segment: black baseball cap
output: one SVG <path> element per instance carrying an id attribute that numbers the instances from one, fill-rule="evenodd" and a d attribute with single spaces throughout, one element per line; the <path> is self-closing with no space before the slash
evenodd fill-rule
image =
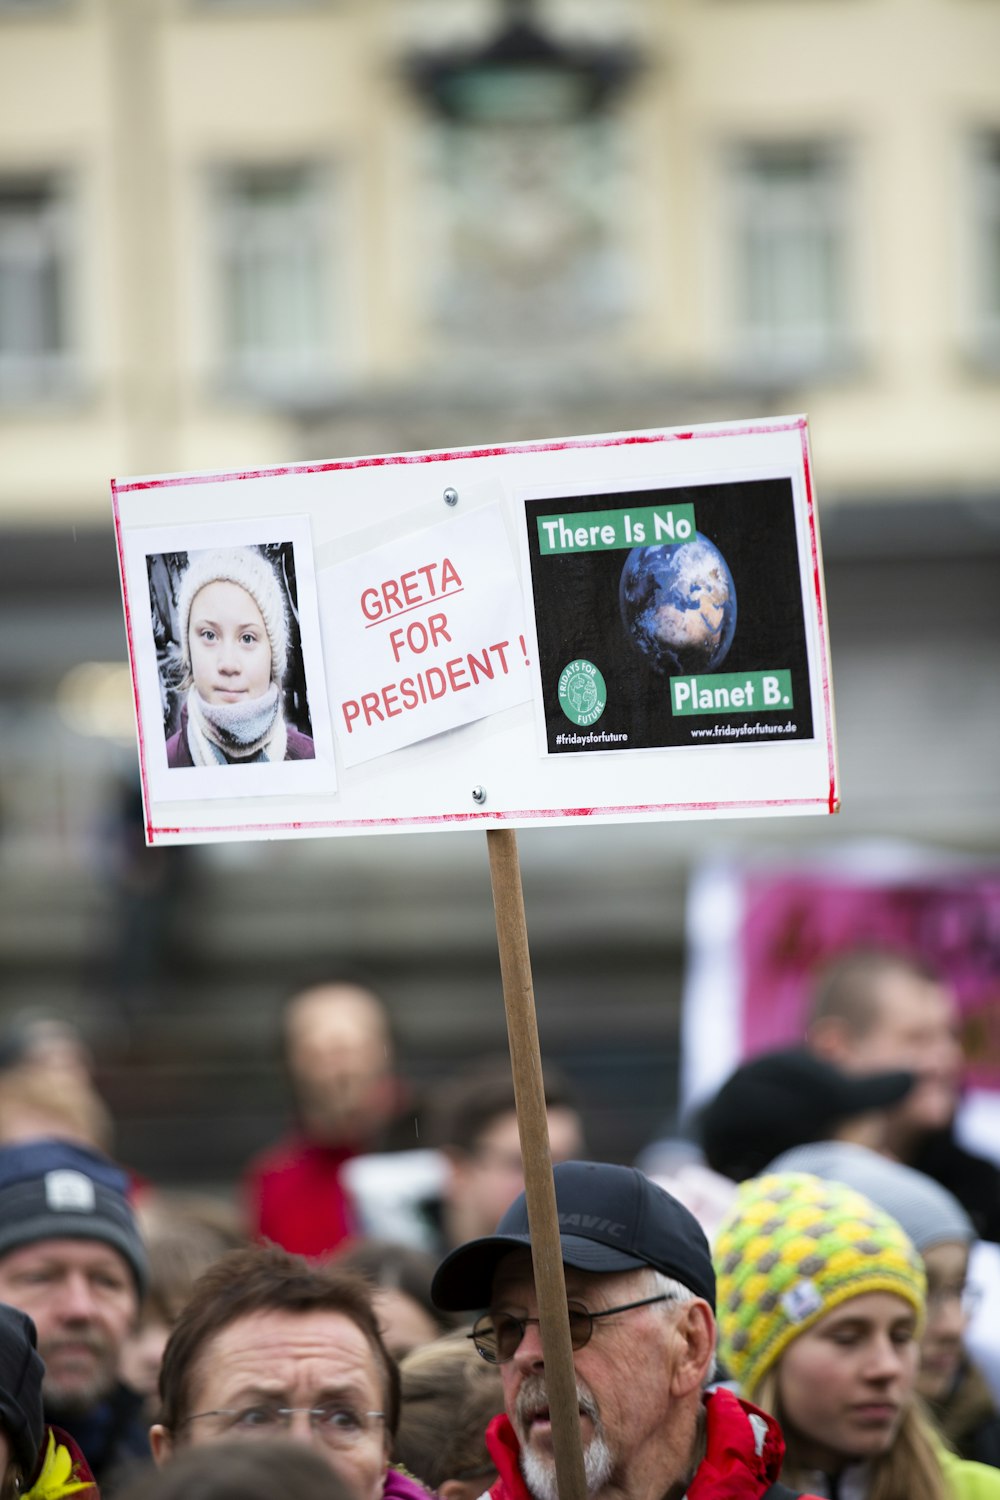
<path id="1" fill-rule="evenodd" d="M 715 1278 L 707 1237 L 690 1211 L 636 1168 L 586 1162 L 564 1162 L 553 1168 L 562 1257 L 566 1266 L 597 1273 L 614 1273 L 649 1267 L 685 1285 L 715 1308 Z M 449 1311 L 477 1310 L 489 1304 L 494 1273 L 503 1257 L 514 1250 L 531 1245 L 525 1193 L 521 1194 L 504 1214 L 494 1235 L 463 1244 L 446 1257 L 433 1278 L 431 1296 L 437 1307 Z"/>
<path id="2" fill-rule="evenodd" d="M 774 1158 L 793 1147 L 828 1138 L 839 1123 L 869 1111 L 893 1107 L 907 1095 L 916 1081 L 915 1074 L 904 1070 L 849 1075 L 802 1046 L 761 1054 L 740 1066 L 701 1111 L 696 1128 L 709 1167 L 737 1182 L 759 1174 Z"/>

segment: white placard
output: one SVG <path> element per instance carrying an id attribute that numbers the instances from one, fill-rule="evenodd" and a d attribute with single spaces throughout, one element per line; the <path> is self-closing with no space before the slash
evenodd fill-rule
<path id="1" fill-rule="evenodd" d="M 591 436 L 446 452 L 384 455 L 265 469 L 116 480 L 112 488 L 137 713 L 147 838 L 153 842 L 295 837 L 588 822 L 830 813 L 839 806 L 832 697 L 819 536 L 805 417 Z M 270 764 L 168 766 L 166 746 L 179 730 L 178 686 L 164 669 L 166 644 L 184 658 L 176 600 L 151 597 L 152 557 L 160 556 L 160 576 L 181 577 L 177 560 L 214 546 L 255 548 L 278 573 L 300 638 L 280 683 L 290 759 Z M 294 760 L 305 739 L 313 742 L 314 758 Z"/>

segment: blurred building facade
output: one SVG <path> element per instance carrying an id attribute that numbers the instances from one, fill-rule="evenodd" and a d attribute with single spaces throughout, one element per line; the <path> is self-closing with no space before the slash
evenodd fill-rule
<path id="1" fill-rule="evenodd" d="M 175 966 L 174 994 L 219 995 L 227 1031 L 248 1008 L 249 1101 L 274 1074 L 266 1055 L 266 1001 L 294 958 L 361 957 L 396 984 L 412 1048 L 430 1074 L 447 1052 L 445 1018 L 461 1007 L 468 1026 L 453 1048 L 503 1041 L 486 884 L 460 905 L 481 851 L 424 841 L 421 851 L 334 845 L 195 859 L 182 880 L 138 851 L 135 811 L 111 813 L 111 794 L 134 763 L 108 486 L 110 475 L 215 468 L 807 410 L 812 424 L 825 547 L 845 793 L 842 834 L 905 834 L 992 855 L 1000 837 L 995 669 L 1000 612 L 1000 7 L 978 0 L 521 0 L 0 0 L 0 748 L 0 935 L 9 1010 L 31 999 L 93 1008 L 123 965 L 122 991 L 156 985 L 158 964 Z M 730 828 L 606 834 L 591 885 L 578 874 L 583 835 L 527 838 L 526 875 L 540 919 L 532 938 L 553 993 L 553 1045 L 599 1038 L 615 991 L 625 1076 L 652 1044 L 665 1067 L 673 1053 L 684 874 L 696 852 Z M 544 37 L 559 59 L 546 73 L 521 60 L 481 65 L 497 35 Z M 452 72 L 444 103 L 439 70 L 462 55 L 480 66 Z M 474 1019 L 468 997 L 490 991 L 492 1020 Z M 568 59 L 603 84 L 588 98 Z M 550 893 L 573 891 L 573 922 Z M 647 1117 L 670 1104 L 649 1085 Z M 289 897 L 274 911 L 275 869 Z"/>

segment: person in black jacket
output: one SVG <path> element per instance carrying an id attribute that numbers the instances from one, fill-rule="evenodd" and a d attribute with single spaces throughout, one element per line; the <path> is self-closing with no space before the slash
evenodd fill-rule
<path id="1" fill-rule="evenodd" d="M 36 1328 L 31 1318 L 19 1310 L 0 1302 L 0 1500 L 67 1500 L 71 1494 L 79 1500 L 99 1500 L 97 1488 L 84 1458 L 66 1434 L 45 1424 L 42 1391 L 44 1365 L 38 1354 Z"/>

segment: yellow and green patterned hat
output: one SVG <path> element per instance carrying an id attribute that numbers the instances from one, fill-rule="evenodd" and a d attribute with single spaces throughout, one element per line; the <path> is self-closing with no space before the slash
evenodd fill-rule
<path id="1" fill-rule="evenodd" d="M 926 1284 L 921 1258 L 897 1222 L 860 1193 L 844 1185 L 805 1174 L 779 1173 L 745 1181 L 717 1235 L 714 1252 L 720 1356 L 728 1371 L 745 1392 L 753 1392 L 762 1376 L 793 1340 L 832 1309 L 861 1293 L 892 1292 L 912 1305 L 922 1323 Z"/>

